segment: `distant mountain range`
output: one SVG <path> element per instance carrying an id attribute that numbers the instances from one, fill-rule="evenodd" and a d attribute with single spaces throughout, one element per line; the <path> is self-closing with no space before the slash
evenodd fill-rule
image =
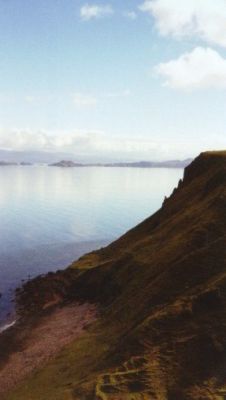
<path id="1" fill-rule="evenodd" d="M 147 168 L 184 168 L 188 166 L 192 161 L 192 159 L 187 159 L 185 160 L 173 160 L 158 162 L 149 161 L 129 162 L 104 163 L 89 163 L 85 164 L 81 163 L 77 163 L 70 160 L 60 160 L 62 161 L 55 163 L 49 165 L 53 166 L 65 168 L 86 167 L 118 167 Z"/>
<path id="2" fill-rule="evenodd" d="M 18 165 L 40 164 L 47 164 L 60 167 L 82 167 L 91 166 L 114 167 L 127 167 L 150 168 L 184 168 L 191 163 L 192 159 L 181 160 L 159 161 L 160 162 L 152 161 L 136 161 L 108 160 L 104 159 L 103 157 L 97 160 L 96 158 L 90 157 L 87 161 L 87 159 L 81 156 L 76 156 L 76 161 L 74 155 L 69 153 L 56 152 L 32 151 L 13 151 L 0 149 L 0 166 L 5 165 Z"/>

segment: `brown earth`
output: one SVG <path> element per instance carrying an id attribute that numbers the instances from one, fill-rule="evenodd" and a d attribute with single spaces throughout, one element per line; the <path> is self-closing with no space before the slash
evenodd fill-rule
<path id="1" fill-rule="evenodd" d="M 80 336 L 84 330 L 84 328 L 96 319 L 96 308 L 88 303 L 86 304 L 72 304 L 61 307 L 41 317 L 30 330 L 30 326 L 27 327 L 23 325 L 17 331 L 17 341 L 22 336 L 23 338 L 22 345 L 14 352 L 8 358 L 0 372 L 0 396 L 14 387 L 24 379 L 29 374 L 53 357 L 68 344 Z"/>

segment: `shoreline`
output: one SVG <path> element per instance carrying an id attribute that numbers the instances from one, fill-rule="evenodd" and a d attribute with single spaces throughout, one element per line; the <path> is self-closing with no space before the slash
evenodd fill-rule
<path id="1" fill-rule="evenodd" d="M 9 256 L 10 265 L 15 263 L 15 269 L 22 267 L 21 268 L 21 276 L 16 278 L 11 277 L 11 287 L 6 288 L 6 291 L 2 293 L 2 297 L 0 299 L 1 304 L 0 311 L 0 335 L 14 325 L 14 321 L 18 321 L 19 317 L 17 314 L 16 307 L 17 302 L 16 298 L 18 293 L 30 280 L 34 280 L 40 277 L 53 273 L 66 270 L 70 265 L 70 264 L 89 252 L 107 245 L 112 239 L 103 240 L 91 240 L 87 241 L 63 243 L 61 244 L 55 243 L 51 245 L 45 245 L 32 249 L 26 249 Z M 62 260 L 57 261 L 55 254 L 60 255 L 64 250 L 67 254 L 64 263 Z M 7 255 L 0 255 L 0 266 L 5 262 Z M 32 255 L 33 259 L 33 265 L 28 264 L 27 261 Z M 48 261 L 50 256 L 52 261 Z M 30 267 L 30 277 L 28 275 Z M 38 257 L 41 253 L 42 258 Z M 61 263 L 61 269 L 58 268 Z"/>
<path id="2" fill-rule="evenodd" d="M 0 335 L 4 332 L 8 330 L 8 329 L 12 327 L 16 324 L 18 320 L 16 319 L 11 322 L 5 323 L 2 325 L 0 325 Z"/>

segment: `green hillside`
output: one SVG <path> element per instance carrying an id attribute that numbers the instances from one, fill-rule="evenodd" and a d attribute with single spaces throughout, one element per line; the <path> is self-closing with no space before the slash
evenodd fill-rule
<path id="1" fill-rule="evenodd" d="M 56 307 L 64 307 L 75 302 L 96 304 L 99 317 L 75 340 L 70 343 L 54 357 L 29 375 L 19 384 L 3 396 L 6 400 L 205 400 L 226 400 L 226 382 L 225 378 L 226 362 L 226 152 L 202 153 L 185 171 L 184 178 L 159 211 L 107 247 L 83 257 L 64 271 L 38 278 L 26 284 L 18 296 L 19 310 L 24 319 L 19 328 L 32 330 L 47 311 L 51 314 Z M 18 330 L 12 338 L 8 337 L 6 342 L 5 363 L 10 356 L 9 343 L 17 350 Z M 24 345 L 20 336 L 20 347 Z"/>

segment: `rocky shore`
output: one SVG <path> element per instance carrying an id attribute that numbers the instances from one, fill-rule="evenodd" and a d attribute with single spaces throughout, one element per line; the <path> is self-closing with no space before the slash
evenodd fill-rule
<path id="1" fill-rule="evenodd" d="M 56 356 L 62 349 L 82 334 L 85 328 L 97 318 L 97 310 L 95 306 L 87 303 L 81 304 L 76 303 L 74 304 L 66 305 L 44 312 L 41 316 L 37 316 L 28 321 L 24 320 L 19 321 L 17 326 L 12 327 L 8 326 L 7 332 L 3 333 L 0 338 L 0 347 L 6 349 L 0 351 L 1 358 L 0 385 L 0 394 L 1 398 L 6 393 L 20 383 L 26 376 L 42 366 L 52 358 Z"/>

